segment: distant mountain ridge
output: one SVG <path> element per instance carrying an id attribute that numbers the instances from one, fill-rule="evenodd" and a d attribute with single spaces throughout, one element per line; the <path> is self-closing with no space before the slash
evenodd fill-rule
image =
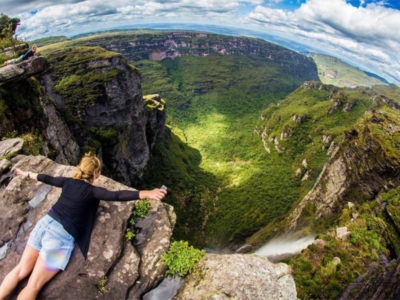
<path id="1" fill-rule="evenodd" d="M 261 57 L 278 63 L 283 66 L 289 67 L 288 72 L 297 77 L 307 76 L 316 80 L 317 76 L 316 67 L 312 59 L 296 52 L 275 44 L 260 39 L 245 37 L 229 36 L 203 32 L 179 31 L 162 31 L 145 30 L 141 31 L 119 31 L 105 32 L 98 34 L 88 35 L 70 41 L 74 44 L 89 46 L 100 46 L 111 51 L 119 52 L 130 61 L 134 62 L 145 59 L 160 61 L 166 58 L 173 58 L 184 55 L 202 56 L 213 55 L 240 55 Z"/>
<path id="2" fill-rule="evenodd" d="M 370 87 L 374 85 L 390 84 L 387 80 L 375 74 L 369 72 L 363 71 L 358 68 L 351 65 L 335 57 L 323 54 L 313 53 L 306 54 L 313 59 L 317 66 L 319 79 L 322 83 L 327 84 L 331 84 L 340 87 L 347 87 L 354 88 L 360 86 L 365 86 Z"/>

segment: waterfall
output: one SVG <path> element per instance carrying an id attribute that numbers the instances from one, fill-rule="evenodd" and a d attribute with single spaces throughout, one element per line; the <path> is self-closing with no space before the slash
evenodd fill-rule
<path id="1" fill-rule="evenodd" d="M 315 239 L 315 235 L 302 236 L 304 237 L 297 238 L 293 236 L 288 236 L 276 238 L 271 240 L 266 244 L 254 252 L 256 255 L 267 257 L 270 261 L 275 262 L 279 261 L 283 259 L 287 258 L 299 253 L 304 249 L 308 247 L 308 245 L 312 244 Z"/>

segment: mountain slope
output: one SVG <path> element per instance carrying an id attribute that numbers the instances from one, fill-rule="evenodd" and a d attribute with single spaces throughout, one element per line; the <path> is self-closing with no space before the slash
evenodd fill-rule
<path id="1" fill-rule="evenodd" d="M 340 87 L 349 87 L 353 88 L 359 86 L 365 86 L 370 87 L 376 85 L 389 84 L 386 80 L 376 75 L 363 71 L 344 62 L 337 58 L 331 56 L 320 54 L 314 53 L 310 53 L 309 56 L 312 57 L 318 68 L 318 73 L 320 81 L 326 84 L 331 84 Z"/>

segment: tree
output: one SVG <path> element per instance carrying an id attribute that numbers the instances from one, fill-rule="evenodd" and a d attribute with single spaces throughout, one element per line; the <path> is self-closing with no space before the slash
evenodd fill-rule
<path id="1" fill-rule="evenodd" d="M 0 16 L 0 39 L 10 38 L 14 35 L 18 25 L 20 25 L 20 19 L 18 18 L 11 18 L 1 13 Z"/>

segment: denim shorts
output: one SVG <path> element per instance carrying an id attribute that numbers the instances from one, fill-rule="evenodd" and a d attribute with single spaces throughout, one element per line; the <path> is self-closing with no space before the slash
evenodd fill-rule
<path id="1" fill-rule="evenodd" d="M 73 236 L 68 233 L 61 224 L 48 215 L 46 215 L 40 219 L 31 232 L 27 243 L 31 247 L 39 251 L 39 255 L 45 261 L 47 269 L 53 270 L 58 269 L 65 270 L 75 245 Z"/>

